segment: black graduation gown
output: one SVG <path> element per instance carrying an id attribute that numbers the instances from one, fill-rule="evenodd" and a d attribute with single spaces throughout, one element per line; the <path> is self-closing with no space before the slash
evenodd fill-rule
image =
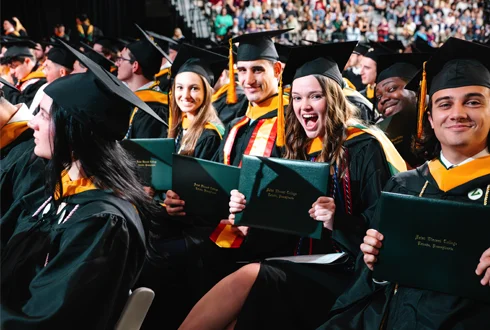
<path id="1" fill-rule="evenodd" d="M 237 102 L 234 104 L 226 104 L 227 95 L 226 91 L 221 94 L 217 99 L 217 100 L 212 103 L 214 108 L 217 112 L 220 119 L 225 126 L 229 124 L 233 119 L 244 116 L 246 113 L 249 103 L 243 90 L 240 86 L 236 85 L 236 90 Z"/>
<path id="2" fill-rule="evenodd" d="M 14 230 L 18 219 L 22 211 L 22 198 L 32 194 L 39 189 L 43 190 L 45 181 L 45 168 L 47 161 L 36 156 L 33 152 L 35 145 L 33 138 L 20 144 L 16 147 L 12 149 L 8 156 L 0 161 L 0 191 L 1 195 L 0 212 L 0 221 L 1 247 L 3 248 Z M 45 196 L 40 196 L 41 200 Z M 40 200 L 38 204 L 43 202 Z"/>
<path id="3" fill-rule="evenodd" d="M 243 157 L 243 155 L 246 149 L 259 120 L 263 119 L 267 119 L 277 117 L 277 109 L 272 111 L 271 111 L 253 121 L 253 122 L 243 126 L 238 130 L 230 157 L 231 165 L 235 166 L 239 166 Z M 217 152 L 213 158 L 213 160 L 224 164 L 224 152 L 223 152 L 227 138 L 231 128 L 244 117 L 240 117 L 231 121 L 227 127 L 219 148 Z M 271 157 L 280 157 L 282 151 L 275 144 L 272 150 Z"/>
<path id="4" fill-rule="evenodd" d="M 364 263 L 361 252 L 356 265 L 356 279 L 349 288 L 336 302 L 328 316 L 328 321 L 318 329 L 359 329 L 380 329 L 385 315 L 384 329 L 436 330 L 461 329 L 490 329 L 490 305 L 477 302 L 469 299 L 457 297 L 432 291 L 405 287 L 400 286 L 394 296 L 394 283 L 376 284 L 373 280 L 372 273 Z M 384 190 L 392 192 L 416 196 L 420 194 L 425 183 L 430 182 L 422 197 L 459 201 L 483 204 L 483 198 L 474 202 L 468 198 L 468 193 L 477 188 L 485 190 L 490 181 L 490 174 L 467 182 L 446 192 L 439 189 L 436 182 L 430 173 L 428 164 L 426 163 L 416 169 L 395 175 L 387 184 Z M 373 228 L 377 227 L 378 217 L 375 213 L 373 220 Z"/>
<path id="5" fill-rule="evenodd" d="M 4 96 L 10 103 L 15 104 L 25 103 L 29 108 L 39 88 L 47 82 L 45 78 L 40 78 L 38 81 L 31 84 L 25 88 L 22 92 L 16 89 L 13 89 L 8 87 L 4 87 L 3 90 L 5 94 Z M 39 78 L 34 78 L 37 79 Z"/>
<path id="6" fill-rule="evenodd" d="M 138 109 L 138 110 L 134 116 L 130 129 L 130 133 L 127 139 L 150 138 L 167 138 L 168 129 L 165 125 L 155 119 L 150 115 L 143 111 Z M 169 110 L 168 105 L 162 103 L 154 102 L 146 102 L 149 107 L 154 110 L 157 115 L 165 121 L 168 122 L 168 118 Z"/>
<path id="7" fill-rule="evenodd" d="M 221 138 L 217 131 L 212 129 L 204 128 L 203 132 L 197 141 L 192 157 L 197 158 L 208 160 L 211 160 L 214 156 L 221 142 Z M 181 143 L 183 136 L 182 130 L 178 136 L 176 140 L 176 152 L 178 152 L 181 146 Z"/>
<path id="8" fill-rule="evenodd" d="M 139 274 L 144 257 L 144 234 L 140 218 L 132 204 L 116 197 L 107 191 L 97 190 L 89 190 L 64 198 L 63 202 L 67 203 L 66 208 L 57 215 L 53 202 L 35 217 L 32 216 L 41 205 L 34 198 L 34 204 L 28 196 L 23 198 L 22 204 L 24 208 L 15 229 L 2 252 L 1 297 L 1 328 L 6 330 L 15 329 L 113 329 L 128 298 L 130 290 Z M 67 221 L 59 224 L 59 220 L 68 218 Z"/>
<path id="9" fill-rule="evenodd" d="M 354 263 L 359 252 L 359 247 L 366 231 L 370 227 L 375 205 L 381 193 L 382 188 L 391 176 L 384 152 L 379 142 L 370 134 L 362 134 L 343 143 L 349 154 L 349 169 L 351 177 L 352 205 L 352 215 L 346 214 L 344 205 L 337 202 L 333 233 L 325 228 L 321 240 L 303 239 L 304 244 L 300 250 L 297 235 L 293 246 L 284 246 L 284 255 L 292 255 L 297 249 L 308 254 L 309 244 L 312 244 L 312 254 L 322 254 L 333 253 L 339 250 L 347 253 L 347 258 L 330 265 L 301 264 L 284 261 L 262 261 L 259 274 L 238 318 L 236 329 L 314 329 L 325 321 L 326 312 L 347 287 L 354 274 Z M 255 229 L 249 229 L 249 236 L 252 237 Z M 265 241 L 267 237 L 263 236 L 260 240 Z M 336 191 L 343 191 L 342 187 Z M 263 235 L 268 233 L 262 230 Z M 313 153 L 310 157 L 316 157 Z"/>
<path id="10" fill-rule="evenodd" d="M 367 123 L 371 124 L 375 122 L 376 117 L 376 113 L 374 109 L 374 105 L 364 96 L 360 92 L 350 89 L 346 83 L 343 89 L 343 93 L 346 97 L 348 101 L 358 108 L 359 112 L 358 117 Z"/>

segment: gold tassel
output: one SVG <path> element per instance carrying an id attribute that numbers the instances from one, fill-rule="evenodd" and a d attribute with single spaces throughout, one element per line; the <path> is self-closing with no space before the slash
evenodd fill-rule
<path id="1" fill-rule="evenodd" d="M 172 101 L 172 92 L 171 87 L 168 93 L 168 98 L 169 100 L 168 105 L 169 109 L 168 124 L 168 135 L 169 137 L 172 131 L 173 131 L 172 126 L 173 128 L 172 112 L 172 108 L 171 106 L 173 102 Z"/>
<path id="2" fill-rule="evenodd" d="M 229 87 L 227 93 L 226 103 L 229 104 L 235 104 L 237 101 L 236 91 L 235 84 L 234 68 L 233 49 L 233 45 L 232 38 L 230 38 L 229 41 L 229 78 L 230 82 L 229 83 Z"/>
<path id="3" fill-rule="evenodd" d="M 283 147 L 285 144 L 285 124 L 283 100 L 283 91 L 282 72 L 279 78 L 278 98 L 279 97 L 278 101 L 277 118 L 277 130 L 276 145 L 279 147 Z"/>
<path id="4" fill-rule="evenodd" d="M 419 92 L 418 116 L 417 127 L 417 138 L 420 139 L 422 138 L 423 130 L 423 119 L 425 111 L 426 103 L 427 88 L 426 73 L 426 62 L 423 63 L 422 79 L 420 83 Z"/>

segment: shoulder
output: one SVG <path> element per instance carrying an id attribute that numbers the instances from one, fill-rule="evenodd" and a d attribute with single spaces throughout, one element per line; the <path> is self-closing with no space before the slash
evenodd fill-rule
<path id="1" fill-rule="evenodd" d="M 403 172 L 398 173 L 391 177 L 383 191 L 388 191 L 401 193 L 411 195 L 418 195 L 423 187 L 426 181 L 427 181 L 424 174 L 427 170 L 427 163 L 426 163 L 415 169 Z"/>

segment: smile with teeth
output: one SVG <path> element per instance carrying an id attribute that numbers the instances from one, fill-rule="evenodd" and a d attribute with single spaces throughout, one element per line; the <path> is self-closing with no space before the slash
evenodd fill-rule
<path id="1" fill-rule="evenodd" d="M 314 114 L 303 114 L 302 116 L 307 128 L 309 129 L 313 129 L 316 125 L 318 119 L 318 115 Z"/>

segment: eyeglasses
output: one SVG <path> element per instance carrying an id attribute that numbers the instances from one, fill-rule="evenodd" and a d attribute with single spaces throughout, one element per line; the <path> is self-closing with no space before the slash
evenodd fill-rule
<path id="1" fill-rule="evenodd" d="M 129 59 L 122 57 L 117 57 L 116 59 L 116 63 L 122 61 L 127 61 L 131 63 L 135 62 L 131 59 Z"/>

